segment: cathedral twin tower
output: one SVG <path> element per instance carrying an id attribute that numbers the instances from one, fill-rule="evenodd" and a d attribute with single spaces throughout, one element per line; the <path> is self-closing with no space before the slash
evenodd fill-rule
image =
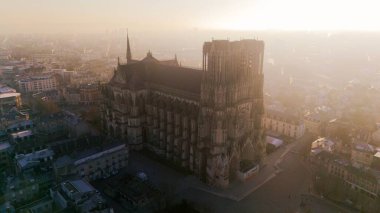
<path id="1" fill-rule="evenodd" d="M 193 69 L 180 66 L 176 58 L 172 60 L 159 61 L 149 52 L 146 57 L 141 60 L 133 60 L 128 39 L 126 64 L 118 64 L 113 77 L 103 92 L 106 99 L 103 109 L 102 118 L 103 127 L 110 136 L 125 140 L 132 149 L 146 149 L 197 175 L 200 179 L 213 186 L 226 187 L 240 174 L 261 163 L 265 152 L 265 147 L 261 122 L 264 111 L 263 106 L 263 62 L 264 42 L 257 40 L 243 40 L 239 41 L 217 40 L 210 42 L 205 42 L 203 48 L 203 66 L 202 70 Z"/>

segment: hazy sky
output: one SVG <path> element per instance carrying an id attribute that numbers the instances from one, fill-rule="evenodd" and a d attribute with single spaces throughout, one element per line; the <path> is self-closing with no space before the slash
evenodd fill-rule
<path id="1" fill-rule="evenodd" d="M 380 14 L 379 10 L 380 2 L 376 0 L 132 0 L 0 0 L 0 33 L 77 32 L 100 32 L 128 27 L 132 30 L 185 29 L 221 29 L 244 30 L 280 29 L 291 30 L 375 30 L 380 31 Z"/>

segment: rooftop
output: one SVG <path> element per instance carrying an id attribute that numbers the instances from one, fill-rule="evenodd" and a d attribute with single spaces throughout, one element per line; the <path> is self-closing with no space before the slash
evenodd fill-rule
<path id="1" fill-rule="evenodd" d="M 28 115 L 28 113 L 20 110 L 15 107 L 12 108 L 6 112 L 0 117 L 0 119 L 4 119 L 8 121 L 13 121 L 17 122 L 17 120 L 27 119 Z"/>
<path id="2" fill-rule="evenodd" d="M 98 192 L 97 194 L 94 187 L 90 184 L 82 179 L 72 180 L 64 182 L 60 184 L 60 188 L 53 189 L 53 191 L 59 189 L 55 192 L 59 193 L 61 198 L 65 199 L 66 201 L 71 200 L 75 206 L 76 209 L 80 212 L 94 212 L 94 209 L 100 210 L 98 212 L 112 212 L 106 204 L 106 202 Z"/>
<path id="3" fill-rule="evenodd" d="M 380 152 L 379 151 L 375 153 L 377 154 L 373 155 L 375 156 L 373 157 L 380 158 Z"/>
<path id="4" fill-rule="evenodd" d="M 63 167 L 69 165 L 73 163 L 77 165 L 81 164 L 90 160 L 96 159 L 101 157 L 104 155 L 118 151 L 123 149 L 127 146 L 124 144 L 116 143 L 118 144 L 112 144 L 108 146 L 104 147 L 88 149 L 88 150 L 78 153 L 74 154 L 71 156 L 66 155 L 59 158 L 54 163 L 55 167 Z"/>
<path id="5" fill-rule="evenodd" d="M 3 84 L 0 84 L 0 94 L 11 93 L 16 93 L 16 90 Z"/>
<path id="6" fill-rule="evenodd" d="M 318 113 L 314 113 L 314 112 L 312 113 L 307 113 L 304 117 L 305 119 L 310 120 L 316 121 L 319 122 L 321 121 L 321 115 Z"/>
<path id="7" fill-rule="evenodd" d="M 329 160 L 329 161 L 341 166 L 345 168 L 349 173 L 358 177 L 365 178 L 374 182 L 380 182 L 380 173 L 372 169 L 368 168 L 357 168 L 352 165 L 349 160 L 344 159 L 336 155 L 329 152 L 323 150 L 320 153 L 316 154 L 320 159 Z"/>
<path id="8" fill-rule="evenodd" d="M 0 99 L 3 98 L 15 97 L 20 96 L 20 93 L 16 93 L 15 92 L 11 93 L 0 93 Z"/>
<path id="9" fill-rule="evenodd" d="M 85 193 L 93 191 L 95 191 L 95 189 L 87 182 L 81 179 L 77 180 L 75 180 L 67 181 L 63 183 L 62 182 L 62 186 L 68 189 L 71 193 L 75 193 L 77 192 L 81 193 Z"/>
<path id="10" fill-rule="evenodd" d="M 290 122 L 298 125 L 303 123 L 302 119 L 293 112 L 292 112 L 289 110 L 284 110 L 277 109 L 273 107 L 270 107 L 266 109 L 266 113 L 268 116 L 273 118 L 277 120 L 281 120 L 285 122 Z"/>
<path id="11" fill-rule="evenodd" d="M 20 154 L 15 156 L 15 158 L 17 161 L 18 165 L 22 168 L 24 168 L 31 164 L 38 163 L 36 164 L 40 163 L 40 160 L 43 159 L 48 159 L 53 157 L 54 153 L 52 150 L 48 149 L 45 149 L 26 154 Z"/>
<path id="12" fill-rule="evenodd" d="M 14 133 L 11 134 L 12 138 L 19 138 L 26 137 L 34 134 L 32 132 L 31 130 L 25 130 L 23 131 L 22 131 Z"/>
<path id="13" fill-rule="evenodd" d="M 31 120 L 22 120 L 18 121 L 8 126 L 8 129 L 13 128 L 21 127 L 29 125 L 30 126 L 34 125 L 33 124 L 33 121 Z"/>
<path id="14" fill-rule="evenodd" d="M 74 164 L 77 165 L 81 164 L 87 161 L 92 160 L 99 158 L 104 155 L 118 151 L 123 149 L 127 146 L 124 144 L 113 144 L 107 147 L 103 147 L 100 149 L 93 149 L 87 150 L 76 155 L 74 158 L 75 159 Z"/>
<path id="15" fill-rule="evenodd" d="M 278 147 L 282 145 L 283 143 L 283 141 L 277 138 L 272 137 L 270 136 L 266 136 L 266 143 L 272 144 L 273 146 Z"/>
<path id="16" fill-rule="evenodd" d="M 195 69 L 176 66 L 167 65 L 156 60 L 151 59 L 152 57 L 148 59 L 146 58 L 141 61 L 129 64 L 120 64 L 111 81 L 110 80 L 111 85 L 123 87 L 136 88 L 134 89 L 143 88 L 147 85 L 166 88 L 172 88 L 178 90 L 197 94 L 200 92 L 200 88 L 202 76 L 202 71 Z"/>
<path id="17" fill-rule="evenodd" d="M 363 152 L 373 153 L 375 152 L 375 148 L 371 145 L 366 143 L 358 143 L 354 145 L 355 150 Z"/>
<path id="18" fill-rule="evenodd" d="M 37 76 L 28 76 L 22 79 L 20 79 L 20 82 L 26 82 L 36 80 L 45 80 L 53 77 L 53 74 L 51 73 L 44 73 L 42 74 L 41 74 Z"/>
<path id="19" fill-rule="evenodd" d="M 10 144 L 7 142 L 3 142 L 1 143 L 0 144 L 0 151 L 9 149 L 10 148 Z"/>
<path id="20" fill-rule="evenodd" d="M 327 138 L 323 137 L 324 138 L 320 138 L 314 141 L 312 146 L 315 145 L 322 145 L 320 144 L 331 146 L 335 144 L 333 141 Z"/>

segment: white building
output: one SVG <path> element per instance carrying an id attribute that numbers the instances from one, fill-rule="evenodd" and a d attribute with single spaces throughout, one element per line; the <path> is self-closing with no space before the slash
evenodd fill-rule
<path id="1" fill-rule="evenodd" d="M 265 129 L 268 133 L 272 132 L 276 134 L 277 135 L 287 136 L 288 137 L 297 139 L 303 136 L 305 131 L 305 127 L 304 123 L 302 119 L 296 116 L 286 112 L 273 109 L 269 108 L 267 108 L 267 110 L 263 118 L 263 124 Z"/>
<path id="2" fill-rule="evenodd" d="M 273 151 L 278 148 L 282 146 L 284 142 L 280 139 L 269 136 L 266 136 L 267 152 L 269 152 Z"/>
<path id="3" fill-rule="evenodd" d="M 25 154 L 19 154 L 15 156 L 16 164 L 17 168 L 15 169 L 20 172 L 30 168 L 38 167 L 42 168 L 44 163 L 46 166 L 46 162 L 47 163 L 51 165 L 53 159 L 54 153 L 52 150 L 48 149 L 45 149 L 34 152 Z"/>
<path id="4" fill-rule="evenodd" d="M 30 130 L 24 130 L 22 131 L 21 131 L 13 133 L 10 134 L 11 138 L 11 142 L 15 143 L 25 141 L 27 141 L 34 138 L 34 135 L 32 131 Z"/>
<path id="5" fill-rule="evenodd" d="M 74 175 L 79 176 L 87 180 L 94 180 L 102 178 L 109 177 L 110 175 L 118 173 L 119 170 L 127 166 L 128 158 L 128 150 L 125 144 L 115 144 L 101 150 L 98 149 L 88 150 L 75 156 L 71 157 L 67 155 L 57 159 L 54 165 L 54 171 L 57 179 L 63 179 L 67 176 Z"/>
<path id="6" fill-rule="evenodd" d="M 54 75 L 55 74 L 42 74 L 44 75 L 37 76 L 33 76 L 19 80 L 19 87 L 21 91 L 26 93 L 29 92 L 37 92 L 53 90 L 57 89 L 57 81 Z"/>
<path id="7" fill-rule="evenodd" d="M 326 138 L 319 138 L 312 143 L 311 148 L 311 154 L 315 155 L 316 154 L 320 153 L 322 151 L 333 152 L 335 149 L 335 143 L 333 141 Z"/>
<path id="8" fill-rule="evenodd" d="M 0 115 L 4 113 L 13 107 L 20 107 L 22 103 L 21 100 L 21 94 L 16 92 L 16 90 L 5 85 L 1 84 L 0 85 Z"/>

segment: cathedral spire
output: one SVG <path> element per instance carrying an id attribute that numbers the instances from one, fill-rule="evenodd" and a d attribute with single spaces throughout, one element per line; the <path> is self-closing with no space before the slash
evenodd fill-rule
<path id="1" fill-rule="evenodd" d="M 127 63 L 131 62 L 132 58 L 132 56 L 130 46 L 128 31 L 127 32 L 127 51 L 126 53 Z"/>

